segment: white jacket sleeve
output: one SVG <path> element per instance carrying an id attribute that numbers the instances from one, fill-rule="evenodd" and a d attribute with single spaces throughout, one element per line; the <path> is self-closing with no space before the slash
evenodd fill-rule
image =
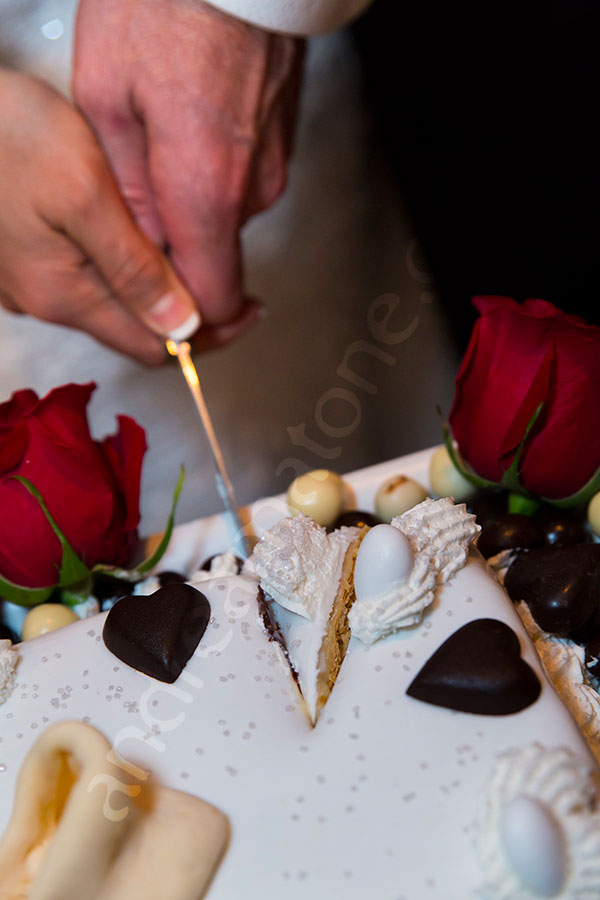
<path id="1" fill-rule="evenodd" d="M 238 18 L 271 31 L 301 36 L 315 35 L 331 31 L 347 23 L 370 5 L 371 0 L 205 0 L 211 5 Z"/>

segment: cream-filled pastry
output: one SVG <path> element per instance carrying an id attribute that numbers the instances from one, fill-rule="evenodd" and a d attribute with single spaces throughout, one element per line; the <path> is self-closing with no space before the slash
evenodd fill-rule
<path id="1" fill-rule="evenodd" d="M 119 758 L 104 737 L 95 729 L 79 722 L 62 722 L 47 729 L 28 753 L 19 774 L 12 816 L 0 847 L 0 900 L 161 900 L 201 900 L 228 844 L 229 833 L 228 818 L 213 806 L 193 796 L 154 784 L 146 772 Z"/>

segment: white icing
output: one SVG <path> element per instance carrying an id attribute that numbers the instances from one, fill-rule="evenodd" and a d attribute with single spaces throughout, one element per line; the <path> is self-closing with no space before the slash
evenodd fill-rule
<path id="1" fill-rule="evenodd" d="M 189 579 L 190 582 L 199 582 L 211 580 L 211 579 L 237 575 L 239 570 L 239 563 L 236 554 L 232 551 L 228 551 L 224 553 L 216 555 L 212 559 L 209 571 L 203 570 L 198 570 L 191 575 Z"/>
<path id="2" fill-rule="evenodd" d="M 349 618 L 352 634 L 369 645 L 399 630 L 420 623 L 425 610 L 434 602 L 436 587 L 449 581 L 456 572 L 465 565 L 470 545 L 480 530 L 473 515 L 467 513 L 464 504 L 455 505 L 450 497 L 435 501 L 430 498 L 392 520 L 391 525 L 401 531 L 410 541 L 414 558 L 414 564 L 407 579 L 403 582 L 395 581 L 377 595 L 363 599 L 353 605 Z M 360 547 L 356 564 L 362 566 Z"/>
<path id="3" fill-rule="evenodd" d="M 312 621 L 290 612 L 277 604 L 271 610 L 284 635 L 289 658 L 296 673 L 300 690 L 312 722 L 317 719 L 317 679 L 319 668 L 319 654 L 326 630 L 332 603 L 336 593 L 329 594 L 327 603 L 323 604 Z"/>
<path id="4" fill-rule="evenodd" d="M 538 701 L 517 715 L 498 718 L 455 713 L 409 700 L 404 690 L 437 646 L 473 617 L 497 617 L 512 625 L 522 641 L 524 656 L 538 668 L 524 631 L 503 591 L 488 575 L 481 559 L 475 554 L 441 591 L 439 612 L 429 618 L 430 625 L 368 647 L 352 639 L 337 683 L 314 730 L 299 708 L 298 694 L 288 671 L 281 669 L 277 649 L 256 624 L 256 584 L 240 578 L 214 580 L 203 586 L 214 618 L 176 684 L 166 686 L 121 663 L 104 646 L 101 636 L 106 616 L 80 622 L 19 647 L 18 687 L 1 712 L 0 783 L 6 802 L 0 803 L 0 834 L 7 823 L 16 776 L 24 755 L 43 728 L 44 721 L 87 720 L 105 734 L 127 763 L 150 771 L 167 786 L 190 791 L 228 812 L 234 837 L 206 900 L 280 898 L 306 900 L 306 896 L 364 900 L 376 885 L 378 897 L 418 900 L 471 900 L 482 877 L 472 843 L 477 796 L 501 748 L 528 743 L 535 734 L 549 746 L 568 744 L 579 757 L 590 763 L 579 729 L 547 682 Z M 115 790 L 108 801 L 118 809 L 126 799 Z M 191 557 L 198 549 L 196 535 L 189 541 Z M 286 878 L 285 873 L 306 872 L 306 878 Z M 108 791 L 96 789 L 104 801 Z"/>
<path id="5" fill-rule="evenodd" d="M 13 691 L 15 683 L 15 673 L 18 657 L 18 653 L 12 649 L 12 641 L 5 639 L 0 640 L 0 705 L 6 701 Z"/>
<path id="6" fill-rule="evenodd" d="M 331 534 L 311 519 L 301 514 L 296 517 L 283 519 L 264 535 L 254 549 L 250 562 L 250 568 L 258 577 L 264 592 L 287 610 L 311 620 L 322 618 L 323 610 L 327 610 L 327 617 L 336 593 L 346 552 L 358 533 L 356 528 L 341 528 Z"/>
<path id="7" fill-rule="evenodd" d="M 504 585 L 504 580 L 508 569 L 519 553 L 513 549 L 506 549 L 491 557 L 486 560 L 488 566 L 501 585 Z"/>
<path id="8" fill-rule="evenodd" d="M 255 624 L 255 585 L 239 578 L 209 582 L 204 588 L 215 616 L 199 647 L 174 686 L 161 685 L 114 659 L 100 640 L 105 616 L 46 635 L 20 648 L 19 686 L 3 709 L 0 778 L 6 801 L 0 804 L 0 833 L 7 824 L 16 772 L 45 720 L 88 719 L 118 746 L 123 757 L 148 770 L 168 786 L 191 791 L 229 812 L 234 837 L 206 900 L 227 900 L 242 896 L 250 900 L 284 896 L 289 900 L 306 900 L 306 895 L 362 900 L 370 894 L 416 900 L 468 900 L 482 878 L 472 843 L 476 796 L 500 748 L 530 741 L 535 734 L 549 746 L 568 744 L 579 758 L 590 762 L 579 729 L 547 681 L 506 596 L 488 575 L 479 554 L 471 554 L 466 564 L 439 593 L 439 609 L 422 628 L 404 631 L 371 647 L 352 639 L 338 682 L 316 729 L 298 709 L 297 690 L 279 664 L 277 649 Z M 517 715 L 498 718 L 460 714 L 410 701 L 403 690 L 438 645 L 465 622 L 482 617 L 500 618 L 517 631 L 527 660 L 541 675 L 544 688 L 538 701 Z M 177 528 L 164 568 L 184 571 L 188 560 L 209 556 L 227 544 L 220 518 Z M 386 464 L 349 477 L 359 508 L 370 509 L 377 484 L 401 469 L 425 480 L 427 454 Z M 281 508 L 272 500 L 260 504 L 265 528 L 274 524 L 266 512 Z M 599 900 L 593 890 L 568 900 Z M 114 792 L 109 801 L 121 807 L 124 796 Z"/>
<path id="9" fill-rule="evenodd" d="M 510 750 L 499 757 L 487 788 L 476 829 L 476 845 L 484 873 L 484 882 L 478 894 L 486 900 L 536 900 L 540 897 L 553 897 L 557 900 L 570 900 L 600 897 L 600 867 L 598 863 L 600 848 L 600 813 L 597 806 L 598 800 L 591 770 L 564 747 L 549 749 L 535 743 L 523 748 Z M 544 866 L 545 872 L 534 871 Z"/>
<path id="10" fill-rule="evenodd" d="M 600 764 L 600 696 L 597 691 L 597 681 L 591 678 L 584 664 L 585 655 L 583 648 L 568 638 L 556 637 L 543 632 L 535 622 L 526 604 L 520 603 L 517 609 L 548 675 L 555 688 L 571 712 L 587 740 L 596 759 Z"/>

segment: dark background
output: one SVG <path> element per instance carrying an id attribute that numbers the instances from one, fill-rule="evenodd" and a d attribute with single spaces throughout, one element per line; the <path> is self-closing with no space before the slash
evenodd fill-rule
<path id="1" fill-rule="evenodd" d="M 360 49 L 370 101 L 375 106 L 403 199 L 407 203 L 443 303 L 461 346 L 466 342 L 474 317 L 469 298 L 482 293 L 542 298 L 600 325 L 597 295 L 599 276 L 598 244 L 599 152 L 597 129 L 599 70 L 600 4 L 593 2 L 511 2 L 471 5 L 421 0 L 411 3 L 379 0 L 353 28 Z"/>

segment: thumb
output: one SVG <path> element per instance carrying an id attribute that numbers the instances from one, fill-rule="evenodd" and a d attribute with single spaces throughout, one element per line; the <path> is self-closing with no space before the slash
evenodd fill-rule
<path id="1" fill-rule="evenodd" d="M 157 246 L 138 228 L 122 198 L 107 165 L 104 172 L 96 176 L 94 188 L 68 205 L 63 226 L 72 239 L 93 263 L 107 285 L 113 298 L 158 335 L 176 340 L 188 339 L 201 325 L 200 315 L 192 297 Z"/>

